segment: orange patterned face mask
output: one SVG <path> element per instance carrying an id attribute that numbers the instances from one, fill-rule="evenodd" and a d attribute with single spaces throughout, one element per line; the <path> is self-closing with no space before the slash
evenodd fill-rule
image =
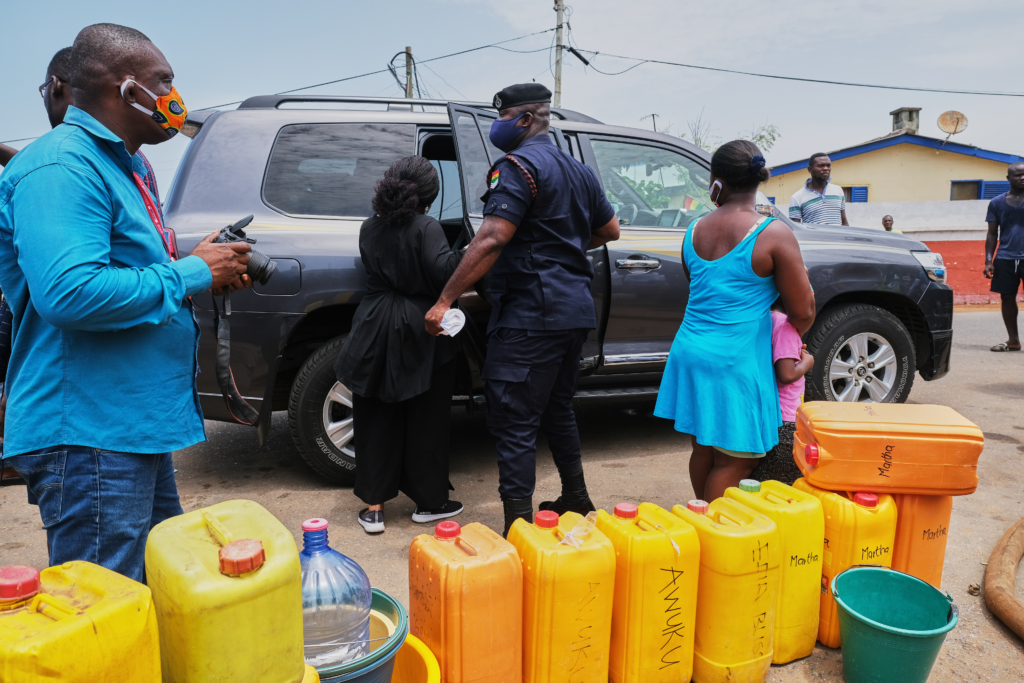
<path id="1" fill-rule="evenodd" d="M 180 130 L 185 121 L 187 114 L 187 110 L 177 90 L 173 86 L 169 95 L 159 97 L 133 79 L 127 79 L 121 86 L 122 98 L 129 83 L 133 83 L 152 97 L 156 103 L 156 111 L 151 111 L 137 103 L 129 103 L 134 107 L 148 115 L 167 132 L 169 138 L 175 136 Z"/>

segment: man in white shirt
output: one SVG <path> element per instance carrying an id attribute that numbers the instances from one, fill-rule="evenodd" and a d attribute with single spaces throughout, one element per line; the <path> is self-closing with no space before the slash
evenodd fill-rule
<path id="1" fill-rule="evenodd" d="M 789 218 L 794 221 L 810 224 L 842 226 L 849 226 L 845 212 L 845 195 L 842 187 L 829 183 L 831 171 L 831 160 L 826 153 L 816 153 L 809 158 L 808 170 L 811 176 L 803 187 L 792 196 L 789 207 Z"/>

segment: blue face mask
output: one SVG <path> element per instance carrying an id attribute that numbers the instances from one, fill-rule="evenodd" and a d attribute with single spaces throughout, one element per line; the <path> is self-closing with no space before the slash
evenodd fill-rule
<path id="1" fill-rule="evenodd" d="M 526 132 L 526 128 L 516 128 L 517 122 L 525 116 L 525 112 L 515 119 L 501 120 L 495 120 L 492 124 L 490 129 L 489 138 L 492 144 L 502 151 L 509 152 L 516 148 L 515 140 L 521 135 Z"/>

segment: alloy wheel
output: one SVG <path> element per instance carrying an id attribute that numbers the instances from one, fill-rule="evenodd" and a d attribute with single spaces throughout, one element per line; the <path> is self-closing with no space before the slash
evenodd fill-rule
<path id="1" fill-rule="evenodd" d="M 328 393 L 323 406 L 323 424 L 325 432 L 334 446 L 344 454 L 355 459 L 355 453 L 353 439 L 354 434 L 352 402 L 352 393 L 345 385 L 337 381 Z"/>
<path id="2" fill-rule="evenodd" d="M 828 371 L 828 380 L 835 400 L 849 402 L 883 402 L 890 392 L 897 376 L 898 364 L 896 355 L 890 343 L 883 337 L 874 333 L 859 333 L 848 338 L 834 355 Z"/>

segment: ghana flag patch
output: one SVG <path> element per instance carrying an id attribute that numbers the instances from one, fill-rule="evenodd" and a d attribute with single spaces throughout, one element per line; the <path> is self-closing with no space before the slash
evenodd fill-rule
<path id="1" fill-rule="evenodd" d="M 500 175 L 500 170 L 496 169 L 490 174 L 489 185 L 490 189 L 492 190 L 496 188 L 498 184 Z"/>

